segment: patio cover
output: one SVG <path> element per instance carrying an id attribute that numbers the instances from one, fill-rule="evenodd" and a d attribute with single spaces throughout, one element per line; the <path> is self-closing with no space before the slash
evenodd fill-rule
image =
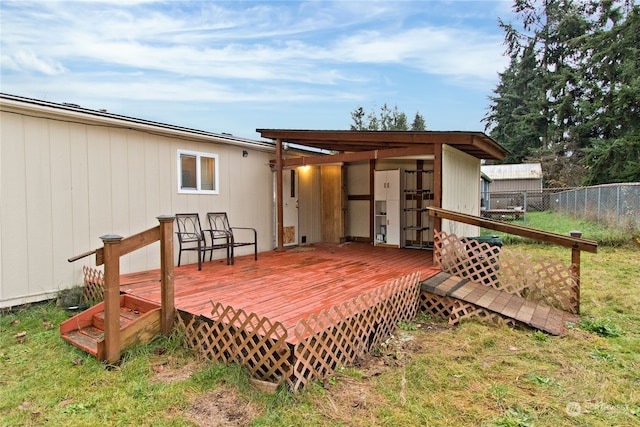
<path id="1" fill-rule="evenodd" d="M 509 152 L 483 132 L 445 131 L 366 131 L 318 130 L 255 129 L 263 137 L 276 141 L 276 160 L 274 166 L 276 170 L 277 190 L 278 242 L 283 241 L 283 214 L 282 173 L 284 168 L 315 164 L 346 163 L 358 161 L 388 158 L 417 157 L 431 155 L 434 160 L 434 206 L 441 207 L 442 169 L 442 146 L 446 144 L 477 158 L 491 160 L 502 160 Z M 318 153 L 289 158 L 283 158 L 283 143 L 294 144 L 324 151 Z M 284 249 L 279 242 L 278 249 Z M 439 228 L 439 220 L 435 224 Z"/>

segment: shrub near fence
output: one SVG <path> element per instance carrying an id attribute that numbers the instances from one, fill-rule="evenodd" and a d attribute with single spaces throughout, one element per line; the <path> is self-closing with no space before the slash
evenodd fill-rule
<path id="1" fill-rule="evenodd" d="M 538 212 L 551 210 L 557 212 L 568 214 L 603 225 L 628 230 L 640 230 L 640 183 L 626 183 L 622 184 L 608 184 L 589 187 L 571 188 L 548 188 L 534 191 L 492 192 L 482 193 L 483 206 L 489 209 L 505 209 L 515 206 L 521 206 L 528 212 Z"/>

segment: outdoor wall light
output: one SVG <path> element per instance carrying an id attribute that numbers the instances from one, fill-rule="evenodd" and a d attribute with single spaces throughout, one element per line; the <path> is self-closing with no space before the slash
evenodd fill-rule
<path id="1" fill-rule="evenodd" d="M 248 152 L 247 150 L 243 150 L 242 153 L 242 157 L 246 158 L 247 156 L 248 158 Z"/>

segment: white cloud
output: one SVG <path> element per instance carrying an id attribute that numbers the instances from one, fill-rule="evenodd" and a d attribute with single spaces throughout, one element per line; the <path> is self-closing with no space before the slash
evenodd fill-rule
<path id="1" fill-rule="evenodd" d="M 33 71 L 51 76 L 61 74 L 65 72 L 64 66 L 58 62 L 52 59 L 39 57 L 36 53 L 29 51 L 19 50 L 10 55 L 2 55 L 2 68 L 8 68 L 15 71 L 22 72 L 29 72 Z"/>
<path id="2" fill-rule="evenodd" d="M 372 63 L 394 63 L 419 68 L 425 73 L 447 75 L 454 77 L 478 78 L 491 80 L 495 79 L 496 70 L 507 64 L 498 49 L 500 38 L 472 31 L 438 28 L 420 28 L 389 34 L 373 31 L 350 36 L 340 42 L 341 47 L 336 50 L 336 57 L 346 62 L 352 61 Z"/>
<path id="3" fill-rule="evenodd" d="M 58 73 L 79 63 L 95 62 L 98 66 L 147 69 L 188 76 L 258 80 L 283 80 L 321 84 L 335 84 L 337 79 L 354 79 L 336 69 L 336 65 L 352 62 L 374 64 L 394 64 L 405 67 L 418 68 L 424 72 L 457 77 L 494 79 L 496 65 L 501 62 L 500 40 L 494 36 L 476 32 L 427 26 L 394 30 L 354 30 L 341 37 L 323 31 L 334 27 L 340 18 L 346 15 L 343 26 L 353 25 L 365 18 L 348 19 L 358 12 L 370 19 L 391 11 L 384 3 L 373 2 L 369 8 L 359 2 L 339 2 L 339 12 L 332 10 L 309 17 L 283 16 L 294 13 L 290 9 L 265 6 L 257 6 L 245 11 L 226 9 L 203 2 L 203 8 L 190 12 L 160 9 L 141 14 L 122 7 L 120 2 L 100 3 L 94 8 L 67 8 L 68 4 L 54 2 L 44 12 L 46 16 L 55 15 L 56 19 L 49 19 L 45 29 L 34 20 L 30 29 L 34 35 L 29 47 L 36 51 L 39 39 L 43 50 L 54 56 L 49 60 L 40 59 L 37 53 L 14 55 L 13 61 L 20 66 L 29 66 L 48 74 Z M 35 16 L 36 12 L 28 11 L 26 15 Z M 396 6 L 395 15 L 403 10 Z M 302 9 L 311 7 L 303 2 Z M 179 1 L 168 5 L 182 5 Z M 319 39 L 315 32 L 323 33 Z"/>
<path id="4" fill-rule="evenodd" d="M 109 101 L 231 103 L 280 105 L 310 103 L 316 104 L 394 102 L 390 97 L 417 98 L 416 103 L 424 102 L 415 91 L 418 86 L 439 85 L 443 82 L 464 92 L 465 101 L 470 100 L 468 90 L 483 90 L 482 103 L 507 61 L 502 56 L 502 36 L 495 23 L 495 8 L 504 8 L 506 3 L 468 2 L 462 7 L 457 2 L 369 1 L 236 2 L 123 0 L 80 2 L 54 1 L 3 1 L 0 11 L 2 92 L 77 103 L 93 108 L 108 107 Z M 409 88 L 409 77 L 420 81 Z"/>

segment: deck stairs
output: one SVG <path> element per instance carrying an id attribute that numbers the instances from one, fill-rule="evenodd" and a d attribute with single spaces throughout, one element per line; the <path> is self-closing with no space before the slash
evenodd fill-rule
<path id="1" fill-rule="evenodd" d="M 149 341 L 161 331 L 160 305 L 131 296 L 122 294 L 120 298 L 120 348 L 124 350 L 134 344 L 143 344 Z M 102 302 L 61 323 L 60 332 L 62 339 L 101 360 L 105 360 L 104 325 L 105 325 L 104 302 Z"/>
<path id="2" fill-rule="evenodd" d="M 578 316 L 538 302 L 532 301 L 514 294 L 487 286 L 444 272 L 440 272 L 421 283 L 421 290 L 443 297 L 448 296 L 477 306 L 553 335 L 564 335 L 567 322 L 576 322 Z"/>

